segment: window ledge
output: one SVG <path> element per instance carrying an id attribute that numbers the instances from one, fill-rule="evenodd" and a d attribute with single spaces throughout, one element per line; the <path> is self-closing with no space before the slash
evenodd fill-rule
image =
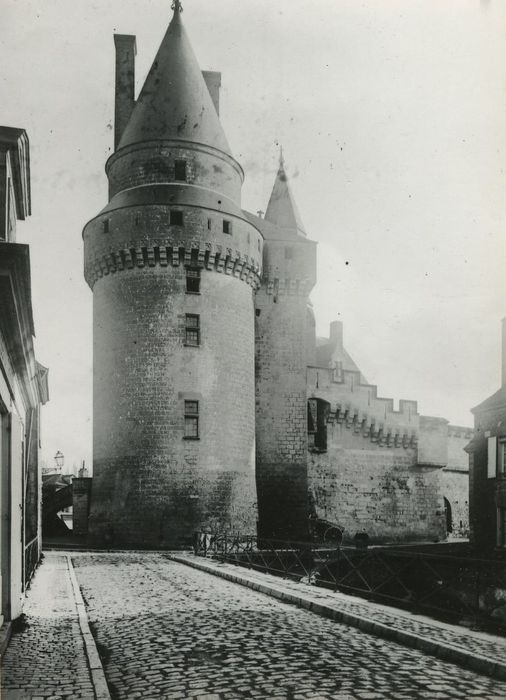
<path id="1" fill-rule="evenodd" d="M 193 295 L 199 295 L 202 293 L 200 292 L 195 292 L 186 290 L 186 294 Z"/>
<path id="2" fill-rule="evenodd" d="M 189 440 L 196 441 L 200 440 L 200 437 L 198 436 L 183 436 L 184 441 L 185 440 Z"/>
<path id="3" fill-rule="evenodd" d="M 183 343 L 184 347 L 193 347 L 197 348 L 201 347 L 200 344 Z"/>

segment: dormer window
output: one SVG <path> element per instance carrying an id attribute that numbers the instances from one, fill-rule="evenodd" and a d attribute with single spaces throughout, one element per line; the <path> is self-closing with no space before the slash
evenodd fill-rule
<path id="1" fill-rule="evenodd" d="M 184 226 L 183 225 L 183 212 L 181 211 L 175 210 L 171 210 L 170 213 L 170 225 Z"/>
<path id="2" fill-rule="evenodd" d="M 231 234 L 232 232 L 232 225 L 230 220 L 223 219 L 223 232 L 227 234 Z"/>
<path id="3" fill-rule="evenodd" d="M 187 164 L 186 160 L 175 160 L 175 181 L 187 181 Z"/>

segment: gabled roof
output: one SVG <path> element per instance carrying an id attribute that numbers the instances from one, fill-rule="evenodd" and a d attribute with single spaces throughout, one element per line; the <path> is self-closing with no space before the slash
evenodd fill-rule
<path id="1" fill-rule="evenodd" d="M 502 386 L 501 388 L 489 397 L 479 404 L 470 410 L 472 413 L 479 412 L 486 410 L 490 410 L 497 407 L 502 406 L 506 406 L 506 386 Z"/>
<path id="2" fill-rule="evenodd" d="M 265 215 L 265 220 L 270 222 L 282 229 L 289 230 L 306 237 L 306 233 L 289 185 L 288 180 L 284 167 L 284 162 L 281 154 L 279 168 Z"/>
<path id="3" fill-rule="evenodd" d="M 118 149 L 130 144 L 149 140 L 176 139 L 209 145 L 227 154 L 232 155 L 207 86 L 181 21 L 181 12 L 177 8 L 156 56 L 120 141 Z"/>

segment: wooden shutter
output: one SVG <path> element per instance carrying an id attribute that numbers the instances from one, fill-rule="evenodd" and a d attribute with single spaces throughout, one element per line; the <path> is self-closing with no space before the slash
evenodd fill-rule
<path id="1" fill-rule="evenodd" d="M 496 478 L 497 472 L 497 437 L 488 437 L 488 451 L 487 474 L 487 478 Z"/>

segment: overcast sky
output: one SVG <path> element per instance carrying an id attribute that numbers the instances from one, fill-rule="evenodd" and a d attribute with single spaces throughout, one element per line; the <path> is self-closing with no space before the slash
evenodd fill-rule
<path id="1" fill-rule="evenodd" d="M 370 382 L 378 384 L 381 396 L 418 400 L 421 413 L 442 416 L 454 423 L 472 425 L 469 409 L 500 386 L 500 320 L 506 313 L 504 274 L 506 206 L 506 2 L 498 0 L 183 0 L 183 19 L 202 69 L 222 71 L 221 119 L 234 154 L 244 167 L 243 208 L 265 210 L 277 166 L 278 142 L 283 144 L 287 169 L 306 230 L 318 243 L 318 284 L 312 294 L 319 334 L 324 336 L 332 319 L 344 321 L 346 347 Z M 92 296 L 82 277 L 82 227 L 107 201 L 104 165 L 113 143 L 114 68 L 113 32 L 137 34 L 137 87 L 139 91 L 171 16 L 169 0 L 0 0 L 0 124 L 26 128 L 31 143 L 32 218 L 18 225 L 18 241 L 30 243 L 37 357 L 50 368 L 50 402 L 43 411 L 43 458 L 51 464 L 56 450 L 64 452 L 69 468 L 84 459 L 91 464 L 92 357 L 91 330 Z"/>

